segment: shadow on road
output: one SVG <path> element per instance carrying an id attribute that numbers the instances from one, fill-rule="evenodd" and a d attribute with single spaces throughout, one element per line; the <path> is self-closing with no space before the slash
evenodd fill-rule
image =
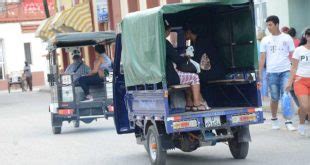
<path id="1" fill-rule="evenodd" d="M 263 163 L 259 162 L 254 161 L 250 158 L 243 160 L 237 160 L 231 157 L 225 157 L 228 155 L 219 156 L 215 156 L 210 152 L 205 155 L 201 155 L 201 151 L 190 153 L 177 153 L 173 151 L 171 152 L 168 151 L 167 156 L 167 165 L 182 165 L 180 164 L 189 165 L 206 165 L 204 164 L 213 165 L 227 165 L 225 164 L 234 165 L 246 164 L 249 165 L 259 165 Z M 119 159 L 124 160 L 128 160 L 127 163 L 130 164 L 143 165 L 147 163 L 148 165 L 149 161 L 148 155 L 146 152 L 142 154 L 136 154 L 132 153 L 128 155 L 121 157 L 119 157 Z"/>
<path id="2" fill-rule="evenodd" d="M 102 132 L 113 131 L 116 129 L 113 127 L 104 127 L 100 128 L 67 128 L 62 131 L 61 135 L 65 135 L 78 134 L 84 134 L 95 133 Z"/>
<path id="3" fill-rule="evenodd" d="M 206 164 L 210 165 L 215 164 L 213 165 L 226 164 L 238 164 L 243 163 L 241 162 L 245 160 L 236 160 L 232 158 L 227 158 L 212 156 L 211 154 L 213 153 L 208 153 L 211 155 L 201 156 L 201 154 L 197 155 L 190 154 L 174 153 L 168 153 L 167 158 L 167 165 L 171 165 L 188 164 Z"/>

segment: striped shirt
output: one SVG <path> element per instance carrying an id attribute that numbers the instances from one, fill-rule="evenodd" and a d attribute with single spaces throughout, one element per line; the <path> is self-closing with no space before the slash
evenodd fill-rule
<path id="1" fill-rule="evenodd" d="M 87 65 L 82 62 L 82 63 L 80 67 L 78 69 L 76 68 L 79 66 L 81 62 L 76 62 L 74 63 L 69 65 L 66 69 L 65 73 L 67 74 L 75 74 L 73 76 L 73 80 L 75 81 L 80 77 L 86 75 L 91 72 L 91 70 Z M 76 69 L 78 70 L 74 73 L 74 72 Z"/>

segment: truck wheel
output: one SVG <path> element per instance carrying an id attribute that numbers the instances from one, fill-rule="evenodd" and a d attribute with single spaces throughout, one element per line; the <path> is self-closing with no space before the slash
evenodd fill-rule
<path id="1" fill-rule="evenodd" d="M 247 157 L 249 148 L 249 142 L 237 142 L 239 141 L 235 138 L 231 140 L 227 143 L 229 143 L 229 147 L 232 155 L 235 159 L 245 159 Z"/>
<path id="2" fill-rule="evenodd" d="M 145 142 L 143 143 L 145 144 L 143 144 L 146 151 L 147 152 L 149 152 L 148 145 L 147 141 Z"/>
<path id="3" fill-rule="evenodd" d="M 78 120 L 73 120 L 73 123 L 75 128 L 79 128 L 80 124 L 80 121 Z"/>
<path id="4" fill-rule="evenodd" d="M 61 127 L 57 127 L 53 126 L 52 128 L 53 134 L 60 134 L 61 132 Z"/>
<path id="5" fill-rule="evenodd" d="M 147 149 L 150 160 L 152 165 L 165 165 L 166 163 L 166 159 L 167 151 L 162 148 L 161 144 L 161 140 L 159 139 L 159 135 L 154 126 L 150 126 L 147 133 Z"/>
<path id="6" fill-rule="evenodd" d="M 51 112 L 51 120 L 52 130 L 53 134 L 60 134 L 61 132 L 62 120 L 58 118 L 53 114 Z"/>

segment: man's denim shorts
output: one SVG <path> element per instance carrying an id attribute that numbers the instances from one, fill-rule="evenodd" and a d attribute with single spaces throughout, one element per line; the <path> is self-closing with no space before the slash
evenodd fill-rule
<path id="1" fill-rule="evenodd" d="M 267 73 L 267 79 L 268 85 L 270 92 L 272 102 L 273 101 L 279 101 L 285 90 L 285 87 L 287 83 L 290 76 L 290 71 L 284 71 L 286 72 L 274 73 Z"/>

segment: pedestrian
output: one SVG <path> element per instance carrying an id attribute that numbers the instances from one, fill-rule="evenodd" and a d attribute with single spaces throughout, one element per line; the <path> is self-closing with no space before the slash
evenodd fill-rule
<path id="1" fill-rule="evenodd" d="M 295 28 L 291 27 L 288 32 L 288 33 L 292 38 L 294 42 L 295 48 L 297 48 L 299 46 L 300 42 L 300 41 L 296 36 L 296 32 Z"/>
<path id="2" fill-rule="evenodd" d="M 291 88 L 290 93 L 295 103 L 298 108 L 298 113 L 300 121 L 298 122 L 303 123 L 305 123 L 305 119 L 304 115 L 305 116 L 303 112 L 302 113 L 299 105 L 299 102 L 294 90 L 294 88 Z M 299 45 L 300 47 L 301 42 L 300 41 L 296 36 L 296 32 L 295 28 L 291 27 L 289 31 L 288 32 L 288 33 L 292 38 L 294 42 L 295 47 L 296 49 Z M 306 43 L 301 44 L 304 45 Z M 292 59 L 292 57 L 289 58 Z M 294 86 L 294 85 L 295 84 L 291 85 Z"/>
<path id="3" fill-rule="evenodd" d="M 305 45 L 307 41 L 306 40 L 305 34 L 303 33 L 301 38 L 300 41 L 299 46 Z"/>
<path id="4" fill-rule="evenodd" d="M 290 74 L 290 67 L 291 63 L 289 57 L 290 54 L 292 54 L 295 48 L 292 38 L 287 34 L 280 32 L 279 25 L 279 17 L 272 15 L 266 19 L 268 30 L 271 34 L 263 38 L 261 43 L 260 50 L 261 54 L 259 64 L 259 80 L 262 80 L 262 75 L 265 63 L 266 61 L 266 67 L 268 86 L 269 86 L 271 98 L 270 103 L 270 107 L 272 114 L 272 129 L 280 129 L 279 121 L 277 117 L 278 105 L 279 101 L 284 93 L 286 85 L 288 81 Z M 286 120 L 285 124 L 287 129 L 291 131 L 295 131 L 297 129 L 293 125 L 291 118 L 293 117 L 283 116 Z M 282 107 L 282 111 L 285 109 Z"/>
<path id="5" fill-rule="evenodd" d="M 27 61 L 25 63 L 24 70 L 24 74 L 26 78 L 26 81 L 28 85 L 30 91 L 32 91 L 32 77 L 31 68 Z"/>
<path id="6" fill-rule="evenodd" d="M 266 100 L 267 99 L 269 95 L 268 94 L 268 86 L 266 76 L 266 65 L 265 63 L 262 73 L 262 87 L 261 91 L 263 98 L 263 100 Z M 258 59 L 260 58 L 260 45 L 262 40 L 266 35 L 264 31 L 265 30 L 258 30 L 257 33 L 257 39 Z"/>
<path id="7" fill-rule="evenodd" d="M 294 81 L 294 90 L 299 102 L 301 111 L 299 117 L 300 115 L 300 125 L 298 126 L 298 130 L 301 135 L 305 135 L 306 133 L 310 135 L 310 129 L 306 130 L 305 125 L 305 121 L 306 115 L 310 116 L 310 28 L 305 30 L 307 31 L 305 33 L 306 43 L 296 49 L 293 55 L 292 62 L 291 71 L 291 75 L 288 83 L 285 89 L 289 91 L 292 86 L 292 85 Z"/>
<path id="8" fill-rule="evenodd" d="M 73 74 L 73 82 L 77 85 L 79 85 L 77 80 L 81 77 L 86 75 L 90 73 L 91 69 L 83 62 L 80 51 L 78 50 L 73 50 L 72 55 L 73 63 L 68 66 L 65 71 L 66 74 Z"/>
<path id="9" fill-rule="evenodd" d="M 281 28 L 281 32 L 284 33 L 288 34 L 290 28 L 286 26 L 285 26 Z"/>

